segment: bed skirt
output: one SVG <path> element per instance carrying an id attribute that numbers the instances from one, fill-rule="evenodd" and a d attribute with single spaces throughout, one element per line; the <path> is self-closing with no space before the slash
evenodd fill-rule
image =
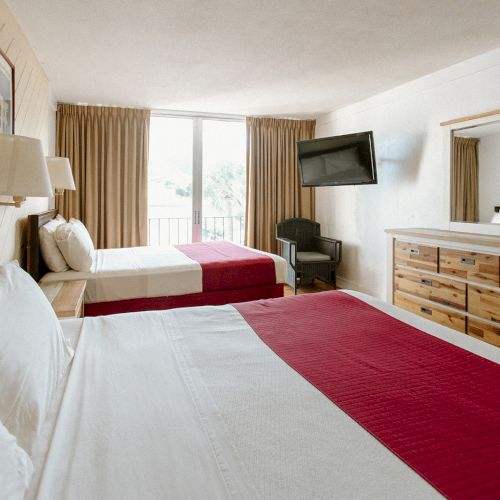
<path id="1" fill-rule="evenodd" d="M 220 290 L 175 296 L 156 297 L 131 299 L 115 301 L 85 304 L 85 316 L 94 316 L 143 311 L 152 310 L 164 310 L 183 307 L 188 307 L 208 305 L 221 305 L 270 298 L 284 297 L 284 284 L 275 284 L 238 289 Z"/>

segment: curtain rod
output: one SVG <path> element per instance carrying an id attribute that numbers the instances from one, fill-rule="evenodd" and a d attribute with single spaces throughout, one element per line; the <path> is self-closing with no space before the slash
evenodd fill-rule
<path id="1" fill-rule="evenodd" d="M 237 121 L 245 121 L 245 115 L 231 114 L 220 113 L 198 112 L 194 111 L 174 110 L 154 108 L 150 110 L 153 116 L 178 116 L 208 118 L 223 119 Z"/>

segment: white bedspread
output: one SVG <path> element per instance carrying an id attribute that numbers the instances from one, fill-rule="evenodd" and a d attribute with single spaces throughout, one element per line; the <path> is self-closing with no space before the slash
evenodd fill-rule
<path id="1" fill-rule="evenodd" d="M 34 463 L 38 473 L 43 469 L 41 482 L 35 481 L 30 497 L 46 500 L 201 499 L 244 498 L 291 499 L 362 499 L 426 499 L 440 496 L 426 482 L 274 354 L 258 337 L 232 306 L 190 308 L 85 319 L 46 462 Z M 415 326 L 500 363 L 499 349 L 360 294 L 353 294 Z"/>
<path id="2" fill-rule="evenodd" d="M 47 282 L 86 279 L 87 283 L 85 295 L 85 303 L 95 303 L 130 299 L 181 295 L 202 292 L 202 271 L 199 263 L 191 259 L 174 247 L 133 247 L 130 248 L 97 250 L 95 259 L 91 271 L 87 272 L 69 271 L 55 273 L 50 271 L 42 278 L 41 282 Z M 286 261 L 281 257 L 263 252 L 260 252 L 274 259 L 276 274 L 276 283 L 284 283 L 286 275 Z"/>

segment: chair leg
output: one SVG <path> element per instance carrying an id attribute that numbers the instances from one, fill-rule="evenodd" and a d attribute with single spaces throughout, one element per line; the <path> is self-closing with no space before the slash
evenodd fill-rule
<path id="1" fill-rule="evenodd" d="M 295 296 L 297 292 L 297 274 L 295 270 L 293 267 L 289 265 L 287 270 L 287 274 L 286 283 L 289 287 L 293 289 L 294 293 Z"/>

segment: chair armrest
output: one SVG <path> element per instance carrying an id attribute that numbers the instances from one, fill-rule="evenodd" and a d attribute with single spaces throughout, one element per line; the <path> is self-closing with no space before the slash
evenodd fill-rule
<path id="1" fill-rule="evenodd" d="M 314 239 L 323 241 L 327 242 L 331 242 L 334 243 L 341 240 L 338 240 L 322 236 L 314 236 Z"/>
<path id="2" fill-rule="evenodd" d="M 287 239 L 289 238 L 276 237 L 276 241 L 277 240 L 283 243 L 288 244 L 295 244 L 296 246 L 296 242 L 293 240 Z"/>
<path id="3" fill-rule="evenodd" d="M 296 251 L 297 244 L 296 242 L 287 238 L 283 238 L 277 237 L 276 240 L 282 243 L 282 249 L 281 256 L 291 265 L 293 269 L 295 269 L 296 263 L 296 255 L 297 249 Z"/>
<path id="4" fill-rule="evenodd" d="M 336 264 L 340 264 L 342 256 L 342 241 L 326 237 L 320 236 L 315 236 L 314 238 L 316 245 L 317 249 L 322 253 L 329 255 Z"/>

